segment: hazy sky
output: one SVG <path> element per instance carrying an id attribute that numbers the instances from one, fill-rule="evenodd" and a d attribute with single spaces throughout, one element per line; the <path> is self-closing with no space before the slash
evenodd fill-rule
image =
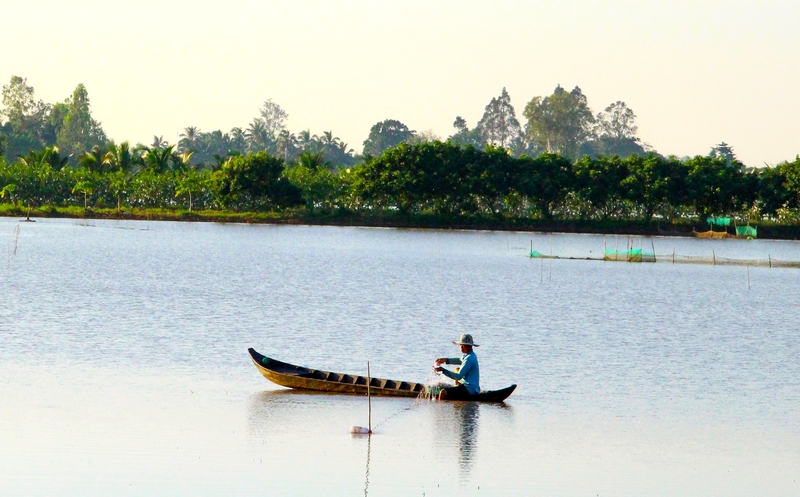
<path id="1" fill-rule="evenodd" d="M 314 134 L 330 129 L 359 152 L 372 124 L 387 118 L 398 119 L 417 131 L 431 129 L 443 138 L 452 133 L 454 117 L 461 115 L 474 127 L 489 100 L 507 87 L 521 122 L 524 106 L 533 96 L 550 94 L 558 83 L 568 89 L 580 85 L 595 113 L 617 100 L 623 100 L 638 114 L 639 136 L 661 153 L 681 155 L 706 154 L 712 145 L 726 140 L 746 164 L 755 166 L 794 158 L 800 149 L 800 2 L 794 1 L 438 1 L 157 1 L 73 0 L 65 2 L 30 0 L 0 0 L 3 42 L 0 46 L 0 81 L 6 85 L 12 74 L 27 77 L 40 99 L 50 102 L 63 101 L 81 81 L 88 89 L 94 114 L 112 139 L 150 143 L 154 134 L 174 142 L 184 126 L 198 126 L 204 131 L 246 126 L 256 116 L 263 101 L 271 97 L 290 113 L 289 128 L 295 132 L 310 128 Z"/>

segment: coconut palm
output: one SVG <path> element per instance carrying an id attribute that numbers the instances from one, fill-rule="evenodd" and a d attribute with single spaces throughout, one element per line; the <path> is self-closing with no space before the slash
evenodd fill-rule
<path id="1" fill-rule="evenodd" d="M 340 141 L 338 137 L 334 137 L 332 131 L 325 131 L 320 138 L 321 143 L 325 147 L 333 147 L 337 146 L 338 142 Z"/>
<path id="2" fill-rule="evenodd" d="M 174 164 L 182 162 L 180 158 L 174 150 L 174 146 L 171 145 L 166 147 L 147 149 L 143 157 L 145 167 L 156 173 L 162 173 L 171 169 Z"/>
<path id="3" fill-rule="evenodd" d="M 299 133 L 298 138 L 298 147 L 302 152 L 309 151 L 314 151 L 318 148 L 317 146 L 319 139 L 317 135 L 312 135 L 310 130 L 304 130 Z"/>
<path id="4" fill-rule="evenodd" d="M 348 144 L 340 141 L 337 147 L 340 153 L 344 155 L 351 155 L 355 153 L 354 149 L 350 148 L 348 150 Z"/>
<path id="5" fill-rule="evenodd" d="M 246 134 L 242 128 L 238 127 L 233 127 L 229 133 L 230 137 L 230 145 L 231 149 L 240 152 L 240 153 L 246 149 L 247 143 Z"/>
<path id="6" fill-rule="evenodd" d="M 18 155 L 19 161 L 22 164 L 28 167 L 34 167 L 39 168 L 48 165 L 55 170 L 60 170 L 68 163 L 69 157 L 65 157 L 61 156 L 57 147 L 53 146 L 51 147 L 46 147 L 39 151 L 29 151 L 27 156 Z"/>
<path id="7" fill-rule="evenodd" d="M 298 142 L 296 135 L 284 129 L 281 132 L 278 138 L 278 152 L 284 155 L 284 162 L 288 162 L 288 158 L 290 154 L 293 154 L 297 147 Z"/>
<path id="8" fill-rule="evenodd" d="M 129 174 L 141 161 L 141 157 L 133 151 L 131 150 L 129 142 L 126 141 L 119 144 L 113 142 L 109 143 L 108 148 L 107 163 L 112 171 L 122 171 Z"/>
<path id="9" fill-rule="evenodd" d="M 269 149 L 272 142 L 272 138 L 268 132 L 265 123 L 260 119 L 255 119 L 248 127 L 245 131 L 245 136 L 247 140 L 248 151 L 252 152 L 256 152 Z"/>
<path id="10" fill-rule="evenodd" d="M 315 153 L 308 151 L 301 153 L 298 158 L 298 164 L 311 170 L 322 169 L 328 169 L 333 165 L 324 159 L 324 152 L 321 150 Z"/>
<path id="11" fill-rule="evenodd" d="M 184 132 L 180 134 L 181 138 L 178 143 L 178 152 L 186 152 L 195 149 L 196 143 L 198 139 L 202 133 L 198 127 L 191 126 L 184 128 Z"/>
<path id="12" fill-rule="evenodd" d="M 96 144 L 91 150 L 86 152 L 78 158 L 78 164 L 82 167 L 92 172 L 103 172 L 106 168 L 105 166 L 109 164 L 112 158 L 107 149 Z"/>
<path id="13" fill-rule="evenodd" d="M 153 143 L 151 144 L 151 148 L 163 148 L 169 145 L 167 141 L 163 139 L 163 135 L 159 136 L 154 135 L 153 138 Z"/>

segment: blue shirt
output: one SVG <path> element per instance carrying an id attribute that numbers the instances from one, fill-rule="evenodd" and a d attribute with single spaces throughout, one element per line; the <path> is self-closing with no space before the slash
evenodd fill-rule
<path id="1" fill-rule="evenodd" d="M 456 373 L 443 368 L 442 374 L 464 385 L 471 396 L 480 392 L 479 381 L 480 377 L 477 357 L 474 351 L 470 351 L 469 353 L 465 354 L 460 358 L 448 358 L 445 364 L 461 365 L 460 371 Z"/>

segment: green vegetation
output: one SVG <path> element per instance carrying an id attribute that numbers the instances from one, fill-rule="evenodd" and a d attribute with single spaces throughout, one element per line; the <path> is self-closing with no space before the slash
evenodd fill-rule
<path id="1" fill-rule="evenodd" d="M 771 167 L 756 169 L 743 166 L 727 143 L 719 143 L 707 156 L 681 157 L 659 155 L 636 137 L 635 114 L 623 101 L 614 102 L 595 116 L 579 87 L 569 92 L 558 86 L 552 95 L 533 98 L 524 109 L 525 122 L 520 125 L 506 89 L 487 105 L 483 117 L 472 130 L 463 118 L 456 118 L 454 135 L 443 141 L 428 133 L 419 133 L 390 118 L 372 126 L 360 157 L 330 131 L 317 136 L 308 131 L 293 134 L 284 126 L 289 114 L 269 99 L 248 127 L 206 133 L 189 126 L 173 146 L 156 135 L 150 145 L 109 142 L 99 122 L 92 117 L 86 88 L 80 84 L 66 102 L 52 105 L 35 100 L 33 88 L 16 75 L 4 88 L 0 140 L 0 214 L 94 217 L 446 227 L 467 227 L 652 233 L 703 230 L 707 216 L 732 217 L 737 224 L 759 223 L 761 236 L 797 237 L 800 214 L 800 158 Z"/>

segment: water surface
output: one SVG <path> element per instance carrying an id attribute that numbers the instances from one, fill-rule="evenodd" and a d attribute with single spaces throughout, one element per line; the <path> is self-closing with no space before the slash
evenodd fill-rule
<path id="1" fill-rule="evenodd" d="M 153 222 L 115 222 L 42 219 L 33 224 L 1 219 L 0 242 L 5 247 L 0 308 L 0 495 L 215 495 L 251 492 L 285 495 L 477 495 L 800 495 L 800 400 L 797 325 L 800 320 L 799 270 L 691 265 L 606 263 L 574 260 L 529 260 L 530 242 L 539 252 L 582 257 L 602 254 L 603 236 Z M 433 358 L 459 354 L 451 342 L 462 333 L 473 333 L 478 344 L 483 389 L 520 385 L 505 405 L 417 402 L 404 399 L 373 399 L 374 437 L 350 437 L 349 426 L 367 424 L 365 398 L 296 393 L 272 385 L 257 373 L 245 351 L 249 346 L 281 360 L 323 369 L 363 374 L 369 359 L 373 375 L 420 382 L 429 377 Z M 794 242 L 652 238 L 657 252 L 800 261 L 800 244 Z M 604 237 L 610 248 L 617 238 Z"/>

